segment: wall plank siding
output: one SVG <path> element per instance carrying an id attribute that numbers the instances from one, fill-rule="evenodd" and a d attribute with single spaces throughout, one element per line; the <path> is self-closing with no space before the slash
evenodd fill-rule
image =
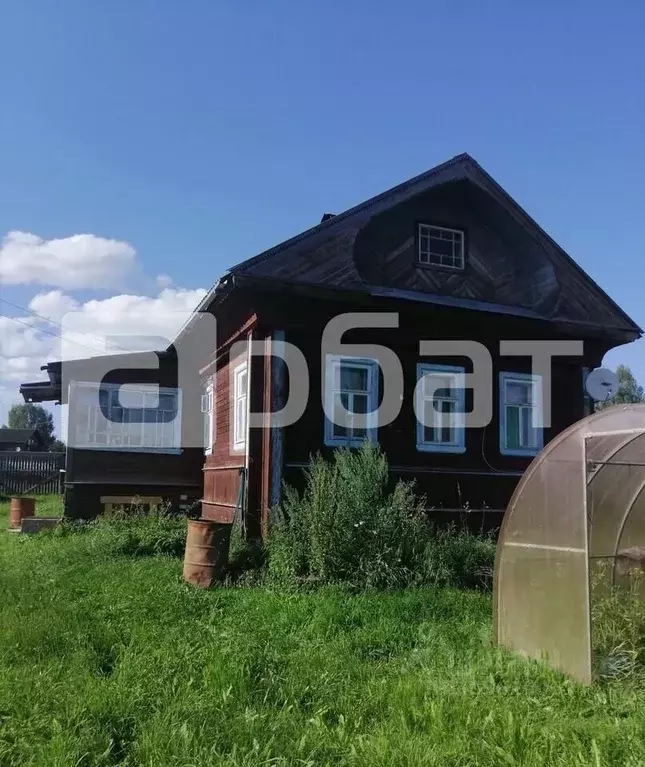
<path id="1" fill-rule="evenodd" d="M 428 314 L 425 326 L 420 326 L 416 316 L 400 314 L 400 329 L 350 331 L 342 339 L 348 343 L 377 343 L 387 345 L 396 352 L 402 364 L 405 383 L 404 399 L 399 416 L 390 424 L 378 429 L 378 440 L 389 459 L 393 477 L 417 480 L 419 492 L 426 494 L 428 507 L 447 509 L 470 508 L 505 508 L 515 486 L 531 459 L 526 457 L 502 455 L 500 451 L 499 424 L 499 390 L 498 377 L 500 371 L 531 372 L 529 358 L 500 357 L 499 340 L 548 338 L 540 328 L 525 322 L 505 321 L 503 335 L 497 318 L 481 316 L 475 329 L 461 311 L 446 311 Z M 493 422 L 484 429 L 467 429 L 466 434 L 466 450 L 463 454 L 418 452 L 416 445 L 416 420 L 412 403 L 419 358 L 418 341 L 433 338 L 448 337 L 479 341 L 489 349 L 493 360 Z M 300 421 L 284 429 L 285 480 L 298 485 L 302 480 L 302 468 L 316 451 L 330 458 L 334 450 L 324 446 L 320 346 L 320 329 L 312 326 L 310 305 L 308 330 L 292 328 L 287 331 L 287 340 L 300 348 L 308 361 L 310 373 L 310 395 L 306 411 Z M 581 369 L 586 364 L 599 364 L 594 350 L 590 349 L 584 358 L 553 358 L 552 426 L 545 431 L 545 442 L 584 415 L 584 398 Z M 464 365 L 467 372 L 472 372 L 470 360 L 453 356 L 422 358 L 439 364 Z M 473 406 L 469 392 L 466 401 L 467 410 Z"/>
<path id="2" fill-rule="evenodd" d="M 231 360 L 227 354 L 222 354 L 219 358 L 215 374 L 214 397 L 214 437 L 211 454 L 205 457 L 203 467 L 203 490 L 202 513 L 203 518 L 223 522 L 232 522 L 236 514 L 236 507 L 240 491 L 240 485 L 246 465 L 246 451 L 233 450 L 233 420 L 232 372 L 236 366 L 247 360 L 247 355 L 245 351 Z"/>

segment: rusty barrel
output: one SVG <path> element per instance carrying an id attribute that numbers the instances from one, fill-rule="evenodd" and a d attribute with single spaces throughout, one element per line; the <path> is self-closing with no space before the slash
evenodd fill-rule
<path id="1" fill-rule="evenodd" d="M 12 529 L 20 529 L 22 520 L 25 517 L 30 517 L 35 515 L 35 499 L 31 498 L 21 498 L 15 497 L 11 499 L 10 506 L 10 518 L 9 527 Z"/>
<path id="2" fill-rule="evenodd" d="M 228 561 L 231 530 L 232 525 L 201 519 L 189 519 L 187 523 L 187 534 L 184 561 L 183 577 L 187 581 L 203 588 L 208 588 L 223 578 Z"/>

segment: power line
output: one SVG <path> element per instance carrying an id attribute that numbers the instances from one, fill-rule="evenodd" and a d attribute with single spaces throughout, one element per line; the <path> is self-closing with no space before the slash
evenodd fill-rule
<path id="1" fill-rule="evenodd" d="M 58 334 L 53 333 L 43 328 L 34 328 L 34 326 L 17 318 L 0 313 L 0 317 L 3 317 L 11 321 L 22 325 L 38 332 L 44 333 L 58 339 L 62 339 L 62 337 Z M 99 350 L 91 348 L 80 343 L 80 342 L 68 340 L 71 343 L 88 350 L 95 354 L 100 353 Z"/>
<path id="2" fill-rule="evenodd" d="M 30 309 L 14 303 L 0 297 L 0 302 L 21 310 L 38 318 L 50 324 L 55 325 L 69 332 L 80 332 L 78 331 L 72 331 L 60 323 L 50 318 L 45 317 Z M 116 350 L 127 353 L 127 350 L 90 333 L 85 332 L 81 334 L 95 339 L 101 343 L 109 344 L 111 346 Z M 8 319 L 12 319 L 9 316 Z"/>

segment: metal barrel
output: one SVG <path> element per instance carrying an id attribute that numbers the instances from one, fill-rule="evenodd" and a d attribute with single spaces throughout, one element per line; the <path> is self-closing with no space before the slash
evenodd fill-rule
<path id="1" fill-rule="evenodd" d="M 187 533 L 184 563 L 183 576 L 186 581 L 203 588 L 208 588 L 223 578 L 228 562 L 230 539 L 232 525 L 202 519 L 194 520 L 190 518 L 187 522 Z"/>
<path id="2" fill-rule="evenodd" d="M 9 527 L 12 529 L 20 529 L 22 520 L 25 517 L 30 517 L 35 515 L 35 499 L 31 498 L 19 498 L 15 497 L 11 499 L 10 506 L 10 510 Z"/>

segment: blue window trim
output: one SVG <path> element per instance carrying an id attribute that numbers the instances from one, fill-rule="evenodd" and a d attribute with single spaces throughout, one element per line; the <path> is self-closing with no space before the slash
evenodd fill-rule
<path id="1" fill-rule="evenodd" d="M 423 440 L 423 424 L 416 416 L 416 445 L 417 451 L 422 452 L 462 454 L 466 452 L 465 435 L 465 367 L 428 363 L 417 363 L 417 382 L 415 390 L 416 408 L 419 413 L 424 401 L 422 377 L 429 373 L 448 373 L 458 377 L 457 385 L 459 396 L 456 430 L 458 440 L 457 444 L 449 445 L 442 443 L 433 443 Z"/>
<path id="2" fill-rule="evenodd" d="M 500 453 L 503 455 L 533 457 L 539 453 L 544 444 L 544 431 L 543 427 L 537 429 L 537 444 L 536 448 L 513 449 L 506 447 L 506 419 L 505 386 L 507 381 L 516 381 L 524 383 L 532 383 L 534 387 L 534 402 L 538 412 L 538 422 L 543 424 L 542 377 L 537 375 L 507 371 L 501 371 L 499 375 L 499 425 Z"/>
<path id="3" fill-rule="evenodd" d="M 324 399 L 324 444 L 329 447 L 359 447 L 367 440 L 377 443 L 377 435 L 376 410 L 378 405 L 379 387 L 379 365 L 377 359 L 371 358 L 353 357 L 349 355 L 337 355 L 327 354 L 325 362 Z M 327 410 L 333 413 L 334 367 L 344 361 L 362 366 L 368 370 L 368 386 L 369 394 L 368 411 L 373 414 L 372 425 L 367 428 L 367 435 L 365 439 L 352 439 L 334 436 L 333 431 L 333 423 L 327 416 Z"/>

